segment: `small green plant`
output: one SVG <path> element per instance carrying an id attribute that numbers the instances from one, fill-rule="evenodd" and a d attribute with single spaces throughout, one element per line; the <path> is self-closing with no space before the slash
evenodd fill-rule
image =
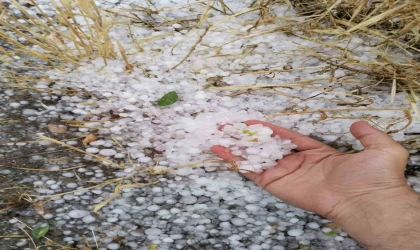
<path id="1" fill-rule="evenodd" d="M 335 231 L 330 231 L 332 232 L 324 232 L 324 235 L 326 236 L 333 237 L 331 236 L 335 236 L 339 233 Z"/>
<path id="2" fill-rule="evenodd" d="M 299 243 L 299 249 L 307 249 L 308 245 L 301 243 Z"/>
<path id="3" fill-rule="evenodd" d="M 252 131 L 245 129 L 247 130 L 243 130 L 242 132 L 243 134 L 247 134 L 251 136 L 254 135 L 258 134 L 256 133 L 258 132 L 250 132 Z"/>
<path id="4" fill-rule="evenodd" d="M 177 102 L 179 97 L 178 98 L 178 94 L 174 91 L 167 93 L 160 98 L 157 103 L 159 107 L 167 106 L 171 105 Z"/>
<path id="5" fill-rule="evenodd" d="M 33 228 L 32 232 L 32 236 L 37 240 L 44 236 L 49 230 L 49 228 L 50 228 L 48 223 L 44 223 L 42 224 L 37 226 Z"/>

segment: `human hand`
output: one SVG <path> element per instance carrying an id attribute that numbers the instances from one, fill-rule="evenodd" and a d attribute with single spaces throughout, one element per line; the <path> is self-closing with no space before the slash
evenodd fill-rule
<path id="1" fill-rule="evenodd" d="M 408 153 L 404 148 L 383 132 L 370 126 L 367 122 L 356 122 L 351 126 L 350 131 L 365 147 L 364 151 L 353 154 L 345 154 L 320 142 L 290 130 L 261 121 L 252 120 L 244 123 L 248 125 L 261 124 L 270 128 L 274 131 L 273 135 L 278 135 L 282 139 L 290 139 L 297 147 L 297 152 L 286 156 L 278 162 L 274 168 L 260 173 L 245 173 L 244 175 L 275 196 L 288 203 L 300 208 L 314 212 L 334 221 L 341 226 L 355 238 L 363 243 L 370 244 L 366 238 L 373 235 L 360 231 L 361 223 L 368 223 L 367 227 L 370 228 L 376 221 L 374 213 L 379 214 L 384 207 L 389 208 L 401 203 L 411 202 L 415 194 L 406 183 L 404 172 L 407 163 Z M 240 157 L 232 155 L 229 150 L 221 146 L 213 146 L 210 150 L 223 159 L 229 162 L 242 161 Z M 382 230 L 380 234 L 386 234 Z"/>

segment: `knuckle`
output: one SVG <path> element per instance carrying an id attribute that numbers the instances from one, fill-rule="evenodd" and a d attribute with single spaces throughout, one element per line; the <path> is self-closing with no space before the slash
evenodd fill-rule
<path id="1" fill-rule="evenodd" d="M 264 178 L 264 174 L 259 174 L 254 180 L 255 183 L 262 188 L 265 189 L 268 184 L 269 184 L 265 177 Z"/>

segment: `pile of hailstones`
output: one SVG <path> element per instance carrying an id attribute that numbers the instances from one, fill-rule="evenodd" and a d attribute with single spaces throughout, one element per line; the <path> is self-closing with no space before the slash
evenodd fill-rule
<path id="1" fill-rule="evenodd" d="M 230 150 L 233 156 L 240 157 L 244 160 L 236 162 L 241 172 L 248 172 L 249 171 L 259 173 L 266 169 L 272 168 L 277 164 L 277 160 L 282 159 L 284 155 L 290 154 L 292 149 L 297 147 L 289 140 L 283 140 L 277 135 L 273 136 L 273 130 L 260 124 L 257 124 L 248 126 L 244 123 L 235 123 L 226 125 L 222 128 L 221 132 L 217 137 L 222 136 L 222 139 L 217 139 L 211 143 L 223 146 Z"/>

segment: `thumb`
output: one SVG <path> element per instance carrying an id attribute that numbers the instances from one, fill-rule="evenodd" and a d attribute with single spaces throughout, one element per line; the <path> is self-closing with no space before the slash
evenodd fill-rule
<path id="1" fill-rule="evenodd" d="M 366 149 L 383 149 L 388 148 L 399 147 L 404 148 L 400 145 L 388 135 L 382 131 L 375 128 L 371 126 L 368 122 L 364 121 L 360 121 L 355 123 L 350 127 L 350 131 L 355 138 L 357 138 Z"/>

